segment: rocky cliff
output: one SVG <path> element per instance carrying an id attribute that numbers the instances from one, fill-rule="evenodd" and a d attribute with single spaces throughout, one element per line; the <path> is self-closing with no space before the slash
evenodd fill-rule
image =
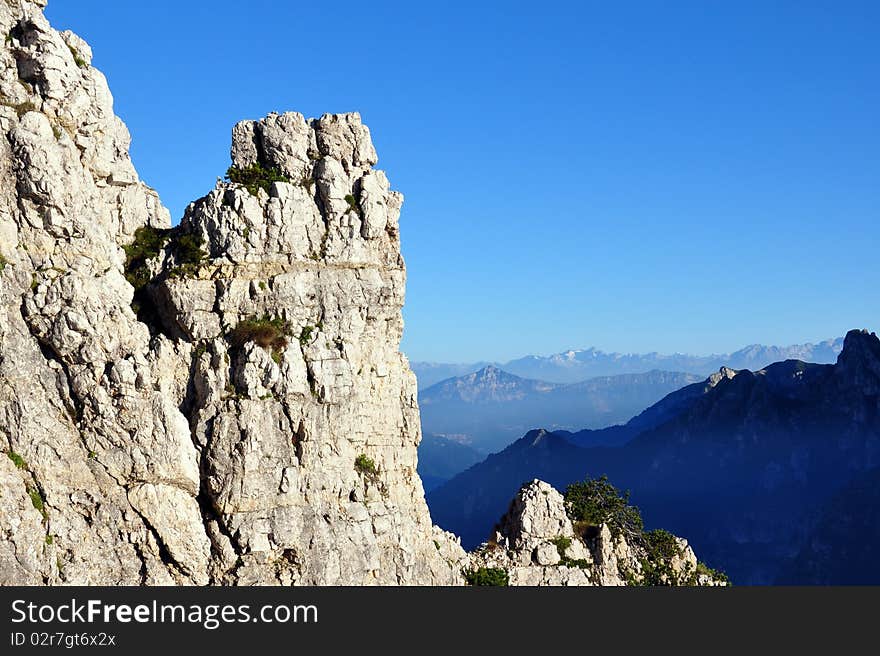
<path id="1" fill-rule="evenodd" d="M 402 199 L 379 169 L 368 131 L 356 113 L 309 119 L 293 112 L 235 125 L 227 180 L 190 205 L 176 228 L 155 192 L 139 180 L 128 154 L 129 134 L 114 112 L 105 78 L 90 64 L 91 50 L 78 36 L 52 29 L 42 14 L 43 1 L 0 1 L 0 30 L 7 36 L 0 60 L 0 168 L 0 446 L 7 456 L 0 458 L 0 584 L 460 584 L 470 561 L 455 537 L 432 526 L 415 462 L 420 433 L 415 379 L 399 350 L 405 278 L 397 225 Z"/>

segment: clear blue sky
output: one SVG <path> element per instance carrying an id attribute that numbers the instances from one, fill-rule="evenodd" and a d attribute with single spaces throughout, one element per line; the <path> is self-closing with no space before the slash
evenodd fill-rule
<path id="1" fill-rule="evenodd" d="M 235 121 L 289 109 L 311 115 L 359 110 L 372 132 L 382 167 L 405 197 L 401 236 L 409 270 L 404 349 L 412 358 L 448 361 L 493 360 L 595 345 L 606 350 L 721 352 L 755 342 L 782 344 L 839 336 L 850 327 L 880 328 L 880 37 L 880 3 L 871 1 L 607 2 L 292 2 L 51 0 L 46 13 L 57 28 L 71 28 L 89 41 L 133 136 L 133 158 L 142 178 L 158 189 L 176 221 L 189 201 L 206 193 L 228 165 L 229 130 Z"/>

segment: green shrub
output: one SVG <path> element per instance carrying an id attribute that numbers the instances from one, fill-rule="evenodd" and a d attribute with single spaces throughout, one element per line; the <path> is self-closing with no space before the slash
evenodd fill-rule
<path id="1" fill-rule="evenodd" d="M 311 326 L 304 326 L 301 331 L 299 339 L 300 344 L 304 346 L 308 344 L 311 340 L 315 327 Z"/>
<path id="2" fill-rule="evenodd" d="M 639 509 L 629 504 L 629 492 L 622 493 L 609 482 L 606 476 L 595 479 L 589 479 L 569 485 L 564 494 L 566 510 L 576 529 L 595 528 L 606 522 L 615 540 L 621 536 L 634 548 L 641 566 L 641 574 L 622 562 L 618 566 L 618 572 L 628 585 L 659 586 L 697 585 L 699 574 L 705 574 L 719 581 L 728 581 L 726 575 L 711 569 L 699 562 L 694 570 L 685 565 L 680 571 L 673 570 L 673 561 L 684 556 L 674 535 L 663 529 L 645 531 Z M 564 557 L 564 551 L 571 543 L 561 536 L 553 540 L 562 557 L 561 565 L 584 567 L 590 567 L 586 561 L 577 561 Z"/>
<path id="3" fill-rule="evenodd" d="M 5 257 L 1 254 L 0 255 L 0 272 L 2 272 L 5 268 L 8 262 Z"/>
<path id="4" fill-rule="evenodd" d="M 563 536 L 559 536 L 550 541 L 556 546 L 559 555 L 562 560 L 566 558 L 565 554 L 566 550 L 572 545 L 571 539 Z"/>
<path id="5" fill-rule="evenodd" d="M 285 176 L 275 168 L 265 168 L 259 163 L 254 163 L 244 168 L 238 168 L 234 166 L 230 166 L 226 173 L 226 179 L 230 182 L 243 185 L 252 195 L 257 195 L 259 189 L 262 189 L 268 193 L 273 182 L 290 182 L 289 178 Z"/>
<path id="6" fill-rule="evenodd" d="M 359 214 L 359 209 L 356 200 L 354 196 L 349 194 L 344 197 L 344 200 L 348 203 L 349 207 L 347 211 L 351 211 Z"/>
<path id="7" fill-rule="evenodd" d="M 685 571 L 678 575 L 672 568 L 672 560 L 683 555 L 674 535 L 663 529 L 654 529 L 643 534 L 643 547 L 645 551 L 645 557 L 641 559 L 642 571 L 642 585 L 651 586 L 670 585 L 674 586 L 687 584 L 690 578 Z"/>
<path id="8" fill-rule="evenodd" d="M 136 290 L 140 290 L 148 284 L 151 278 L 147 265 L 148 260 L 157 257 L 170 238 L 170 230 L 159 229 L 148 226 L 142 226 L 135 231 L 133 243 L 123 247 L 126 256 L 125 271 L 125 278 Z"/>
<path id="9" fill-rule="evenodd" d="M 654 529 L 643 533 L 644 542 L 644 546 L 649 557 L 661 560 L 668 560 L 682 556 L 682 552 L 674 535 L 663 529 Z"/>
<path id="10" fill-rule="evenodd" d="M 604 475 L 597 479 L 591 479 L 571 484 L 566 489 L 564 495 L 566 510 L 572 521 L 582 525 L 597 527 L 604 523 L 608 523 L 609 529 L 615 538 L 622 534 L 628 537 L 639 536 L 643 528 L 642 518 L 637 508 L 629 505 L 629 492 L 622 493 L 608 481 Z"/>
<path id="11" fill-rule="evenodd" d="M 475 586 L 509 586 L 509 576 L 507 571 L 502 568 L 493 568 L 481 567 L 477 569 L 468 571 L 466 570 L 462 572 L 468 585 Z"/>
<path id="12" fill-rule="evenodd" d="M 199 234 L 186 233 L 178 236 L 174 241 L 175 253 L 177 261 L 181 264 L 186 265 L 195 265 L 200 263 L 207 257 L 207 253 L 201 248 L 204 246 L 204 238 Z"/>
<path id="13" fill-rule="evenodd" d="M 265 349 L 271 349 L 273 354 L 278 353 L 279 361 L 281 352 L 286 348 L 291 331 L 290 323 L 279 317 L 272 317 L 265 315 L 259 319 L 255 317 L 241 321 L 226 338 L 234 348 L 240 348 L 248 342 L 253 342 Z"/>
<path id="14" fill-rule="evenodd" d="M 359 454 L 355 460 L 355 470 L 362 474 L 374 476 L 378 473 L 376 465 L 373 459 L 364 454 Z"/>
<path id="15" fill-rule="evenodd" d="M 11 450 L 7 452 L 7 455 L 17 468 L 23 470 L 27 470 L 28 466 L 26 462 L 20 455 L 15 452 Z"/>
<path id="16" fill-rule="evenodd" d="M 710 577 L 712 580 L 725 583 L 725 584 L 730 585 L 730 580 L 727 574 L 722 571 L 710 568 L 709 566 L 702 562 L 698 561 L 693 577 L 693 585 L 698 584 L 698 576 L 703 575 Z"/>

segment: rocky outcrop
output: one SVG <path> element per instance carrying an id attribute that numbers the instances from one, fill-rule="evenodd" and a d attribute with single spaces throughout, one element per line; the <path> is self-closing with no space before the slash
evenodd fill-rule
<path id="1" fill-rule="evenodd" d="M 235 125 L 227 180 L 190 205 L 176 228 L 155 192 L 139 180 L 128 154 L 129 134 L 114 112 L 105 79 L 91 64 L 91 50 L 77 35 L 53 30 L 42 14 L 43 1 L 0 2 L 0 28 L 8 37 L 0 55 L 0 168 L 0 450 L 0 584 L 173 584 L 462 584 L 469 560 L 456 537 L 432 525 L 415 465 L 420 428 L 415 379 L 400 349 L 405 280 L 398 225 L 402 199 L 379 169 L 370 134 L 356 113 L 309 119 L 291 112 Z M 544 487 L 521 499 L 501 532 L 516 581 L 542 583 L 617 581 L 603 549 L 574 541 L 562 556 L 597 563 L 594 574 L 576 567 L 561 578 L 546 537 L 572 534 L 571 524 L 560 515 L 559 494 Z"/>
<path id="2" fill-rule="evenodd" d="M 17 520 L 3 517 L 0 565 L 6 583 L 76 582 L 81 583 L 206 582 L 207 542 L 201 524 L 188 527 L 188 542 L 200 543 L 199 557 L 178 565 L 164 562 L 169 549 L 156 528 L 131 499 L 144 484 L 160 492 L 151 513 L 168 516 L 178 513 L 199 516 L 196 498 L 200 485 L 198 457 L 186 420 L 170 398 L 157 389 L 158 376 L 149 329 L 138 321 L 130 307 L 132 290 L 123 276 L 123 248 L 140 226 L 168 227 L 171 220 L 154 191 L 139 181 L 128 155 L 129 133 L 112 111 L 112 100 L 104 77 L 90 65 L 91 52 L 73 33 L 52 30 L 35 2 L 0 3 L 0 31 L 8 37 L 0 55 L 0 127 L 5 137 L 0 143 L 0 342 L 0 440 L 10 458 L 2 458 L 4 513 L 24 507 Z"/>
<path id="3" fill-rule="evenodd" d="M 549 484 L 537 479 L 522 487 L 496 529 L 492 538 L 470 555 L 470 565 L 472 573 L 482 568 L 506 571 L 509 585 L 614 586 L 657 584 L 680 585 L 726 585 L 725 581 L 699 564 L 693 551 L 686 540 L 665 534 L 670 544 L 665 553 L 651 547 L 651 539 L 616 531 L 607 523 L 586 527 L 570 520 L 563 496 Z M 651 578 L 648 569 L 655 573 Z"/>
<path id="4" fill-rule="evenodd" d="M 233 131 L 232 164 L 275 168 L 283 180 L 252 193 L 242 185 L 224 182 L 190 207 L 177 230 L 154 192 L 139 180 L 128 155 L 129 134 L 114 112 L 105 78 L 91 64 L 90 48 L 72 33 L 53 31 L 41 13 L 41 2 L 0 3 L 0 29 L 9 35 L 2 53 L 0 187 L 0 438 L 7 456 L 0 459 L 0 571 L 5 583 L 155 584 L 160 583 L 457 583 L 463 552 L 449 536 L 432 527 L 416 470 L 416 448 L 420 435 L 414 378 L 398 349 L 405 278 L 397 224 L 402 199 L 378 170 L 369 132 L 356 113 L 308 120 L 295 113 L 239 123 Z M 150 322 L 132 311 L 131 261 L 123 247 L 151 235 L 172 243 L 143 264 L 151 281 L 135 306 L 154 305 Z M 283 345 L 272 352 L 251 342 L 233 347 L 228 336 L 242 321 L 270 314 L 283 322 Z M 188 235 L 206 250 L 204 261 L 180 263 L 179 235 Z M 357 468 L 359 457 L 373 466 Z"/>
<path id="5" fill-rule="evenodd" d="M 237 124 L 233 130 L 232 159 L 234 169 L 277 179 L 252 188 L 224 181 L 187 209 L 179 230 L 204 246 L 205 260 L 178 275 L 159 275 L 149 288 L 166 332 L 191 349 L 192 391 L 179 386 L 177 402 L 186 408 L 203 474 L 202 498 L 219 557 L 211 563 L 211 580 L 223 583 L 455 583 L 460 575 L 438 550 L 416 469 L 416 446 L 420 438 L 415 380 L 398 348 L 402 330 L 405 271 L 399 248 L 398 218 L 403 196 L 391 190 L 383 172 L 372 169 L 378 158 L 358 114 L 328 115 L 312 120 L 290 113 Z M 278 332 L 270 346 L 231 338 L 244 326 Z M 174 271 L 174 243 L 167 245 L 161 272 Z"/>

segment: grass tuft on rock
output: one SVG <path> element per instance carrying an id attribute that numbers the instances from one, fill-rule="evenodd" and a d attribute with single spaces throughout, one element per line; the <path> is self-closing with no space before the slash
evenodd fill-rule
<path id="1" fill-rule="evenodd" d="M 45 503 L 39 490 L 35 488 L 31 488 L 29 491 L 29 495 L 31 499 L 33 507 L 40 512 L 44 520 L 48 519 L 48 514 L 45 507 Z"/>
<path id="2" fill-rule="evenodd" d="M 69 49 L 73 57 L 75 64 L 80 68 L 85 68 L 89 65 L 84 58 L 80 54 L 73 46 L 68 45 L 68 49 Z"/>
<path id="3" fill-rule="evenodd" d="M 7 452 L 7 455 L 16 467 L 21 470 L 28 470 L 28 466 L 26 461 L 18 454 L 11 450 Z"/>

